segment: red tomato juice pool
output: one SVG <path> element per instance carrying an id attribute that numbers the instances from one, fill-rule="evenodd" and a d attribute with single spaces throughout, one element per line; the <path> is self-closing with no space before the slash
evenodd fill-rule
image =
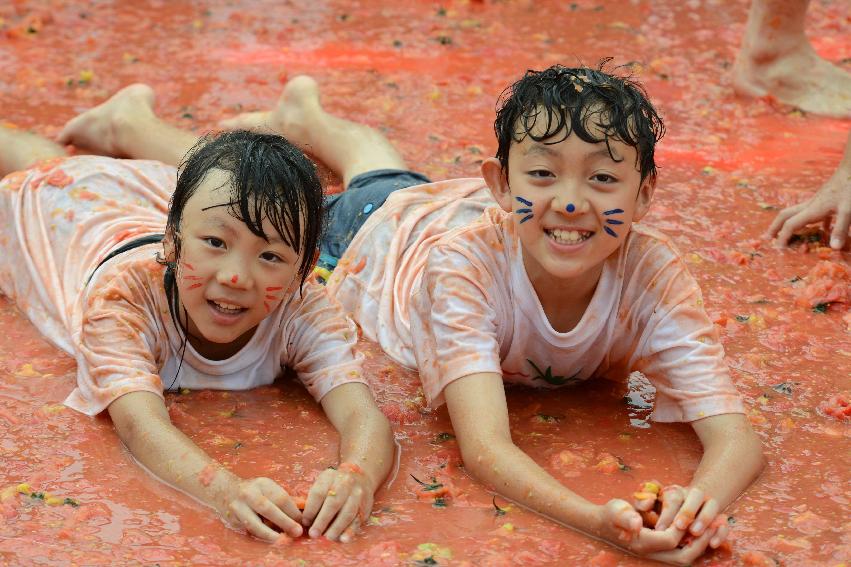
<path id="1" fill-rule="evenodd" d="M 760 237 L 779 209 L 802 200 L 824 182 L 838 163 L 851 122 L 810 116 L 765 100 L 744 100 L 732 94 L 729 72 L 746 21 L 747 1 L 480 0 L 343 2 L 333 1 L 81 2 L 17 0 L 0 5 L 0 105 L 3 120 L 50 137 L 71 117 L 134 81 L 154 85 L 161 117 L 200 133 L 237 112 L 271 106 L 287 78 L 307 72 L 319 80 L 327 109 L 383 129 L 412 166 L 434 179 L 477 176 L 480 160 L 496 151 L 492 128 L 495 101 L 502 90 L 527 69 L 613 58 L 613 64 L 627 65 L 644 84 L 666 120 L 669 132 L 658 147 L 659 183 L 647 223 L 671 235 L 703 288 L 707 307 L 724 340 L 728 361 L 770 462 L 763 476 L 731 507 L 732 547 L 700 558 L 698 565 L 839 565 L 851 559 L 849 424 L 840 404 L 851 389 L 851 322 L 845 302 L 819 303 L 819 289 L 848 285 L 849 255 L 824 249 L 817 231 L 789 250 L 776 250 Z M 273 547 L 225 527 L 211 511 L 146 475 L 121 445 L 107 416 L 90 419 L 60 405 L 76 380 L 74 361 L 42 340 L 9 300 L 0 298 L 0 565 L 124 564 L 203 565 L 639 565 L 647 563 L 511 505 L 465 475 L 445 409 L 427 411 L 414 374 L 390 362 L 375 346 L 365 345 L 367 370 L 383 409 L 393 422 L 402 453 L 396 481 L 379 493 L 366 529 L 349 546 L 304 538 Z M 618 382 L 599 380 L 544 396 L 532 390 L 510 389 L 508 397 L 514 441 L 559 480 L 596 503 L 630 495 L 645 480 L 687 484 L 702 454 L 699 441 L 688 426 L 648 423 L 652 393 L 636 380 Z M 305 494 L 314 476 L 337 459 L 337 436 L 319 408 L 295 380 L 285 378 L 273 386 L 246 392 L 191 392 L 166 396 L 173 421 L 201 447 L 238 474 L 270 476 L 296 494 Z M 807 32 L 820 54 L 850 68 L 849 16 L 842 2 L 814 1 L 809 10 Z M 446 485 L 442 501 L 424 497 L 413 477 Z M 341 189 L 339 180 L 324 172 L 332 191 Z"/>

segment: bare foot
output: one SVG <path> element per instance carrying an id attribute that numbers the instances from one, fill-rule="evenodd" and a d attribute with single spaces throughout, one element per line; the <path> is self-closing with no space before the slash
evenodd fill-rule
<path id="1" fill-rule="evenodd" d="M 80 148 L 100 154 L 114 156 L 125 156 L 121 143 L 121 132 L 136 121 L 149 119 L 155 116 L 153 109 L 154 103 L 154 92 L 151 87 L 145 84 L 138 83 L 123 88 L 103 103 L 71 119 L 63 128 L 56 140 L 63 144 L 72 144 Z"/>
<path id="2" fill-rule="evenodd" d="M 733 70 L 733 88 L 741 95 L 758 97 L 771 96 L 780 102 L 794 106 L 806 112 L 839 117 L 851 117 L 851 74 L 820 57 L 808 43 L 802 43 L 783 51 L 763 50 L 742 48 L 737 57 Z"/>
<path id="3" fill-rule="evenodd" d="M 219 122 L 219 127 L 230 130 L 243 129 L 260 132 L 275 133 L 285 136 L 296 144 L 305 140 L 304 126 L 310 113 L 322 110 L 319 100 L 319 87 L 315 80 L 308 76 L 303 75 L 295 77 L 287 82 L 275 106 L 270 111 L 247 112 Z"/>

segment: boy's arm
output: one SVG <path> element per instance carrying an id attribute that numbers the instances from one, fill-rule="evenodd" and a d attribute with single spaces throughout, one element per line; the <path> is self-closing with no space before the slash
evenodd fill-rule
<path id="1" fill-rule="evenodd" d="M 460 378 L 446 386 L 444 393 L 450 416 L 466 469 L 475 477 L 491 486 L 500 494 L 557 522 L 641 555 L 675 549 L 683 533 L 673 528 L 666 531 L 655 531 L 642 528 L 640 515 L 624 500 L 612 500 L 603 505 L 595 505 L 563 486 L 514 444 L 511 437 L 502 377 L 495 373 L 479 373 Z"/>
<path id="2" fill-rule="evenodd" d="M 765 459 L 761 444 L 744 414 L 722 414 L 701 419 L 691 423 L 703 446 L 703 455 L 690 485 L 681 496 L 664 508 L 658 523 L 661 530 L 671 523 L 683 530 L 687 528 L 695 535 L 702 535 L 719 514 L 742 493 L 758 476 L 765 466 Z"/>
<path id="3" fill-rule="evenodd" d="M 393 434 L 387 419 L 377 406 L 369 389 L 365 384 L 352 382 L 336 387 L 322 398 L 321 403 L 329 419 L 340 435 L 340 465 L 335 469 L 329 469 L 320 474 L 309 493 L 304 512 L 303 523 L 310 526 L 309 536 L 318 537 L 322 535 L 333 540 L 349 541 L 371 511 L 375 491 L 379 488 L 389 472 L 394 459 L 394 443 Z"/>
<path id="4" fill-rule="evenodd" d="M 138 391 L 123 395 L 109 405 L 108 410 L 118 434 L 136 460 L 162 481 L 189 494 L 203 503 L 216 509 L 223 518 L 243 527 L 257 537 L 272 541 L 278 537 L 278 533 L 263 524 L 258 514 L 273 522 L 294 538 L 302 534 L 302 529 L 298 522 L 301 518 L 300 512 L 288 494 L 275 482 L 266 478 L 241 479 L 211 458 L 190 439 L 172 424 L 163 400 L 151 392 Z"/>

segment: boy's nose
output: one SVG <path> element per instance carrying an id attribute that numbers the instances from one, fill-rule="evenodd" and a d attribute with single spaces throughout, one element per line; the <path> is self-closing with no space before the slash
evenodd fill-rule
<path id="1" fill-rule="evenodd" d="M 574 216 L 583 214 L 589 211 L 589 207 L 588 202 L 584 199 L 576 195 L 568 195 L 560 196 L 558 195 L 554 197 L 554 201 L 552 204 L 552 208 L 564 215 L 569 216 Z"/>

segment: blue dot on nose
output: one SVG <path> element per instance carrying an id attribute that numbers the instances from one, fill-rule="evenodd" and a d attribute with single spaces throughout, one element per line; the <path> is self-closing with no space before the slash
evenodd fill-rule
<path id="1" fill-rule="evenodd" d="M 362 212 L 364 213 L 362 214 L 368 214 L 372 211 L 374 207 L 372 203 L 369 203 L 365 205 Z"/>
<path id="2" fill-rule="evenodd" d="M 568 204 L 566 208 L 567 212 L 571 213 L 575 211 L 575 207 L 574 204 L 570 203 L 571 204 Z"/>

